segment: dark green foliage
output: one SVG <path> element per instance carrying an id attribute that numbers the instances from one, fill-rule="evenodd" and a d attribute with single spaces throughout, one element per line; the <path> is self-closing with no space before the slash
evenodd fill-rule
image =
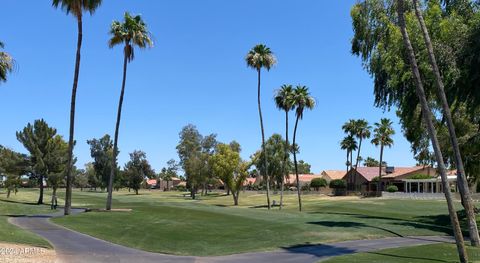
<path id="1" fill-rule="evenodd" d="M 326 187 L 328 185 L 327 181 L 323 178 L 315 178 L 311 180 L 310 187 L 314 188 L 317 192 L 321 187 Z"/>
<path id="2" fill-rule="evenodd" d="M 148 161 L 144 152 L 140 151 L 135 151 L 132 153 L 130 153 L 130 161 L 126 163 L 123 174 L 128 182 L 128 187 L 134 189 L 136 194 L 138 194 L 138 191 L 141 187 L 142 182 L 147 178 L 151 179 L 155 177 L 155 174 Z"/>
<path id="3" fill-rule="evenodd" d="M 257 151 L 253 159 L 253 162 L 256 168 L 256 170 L 260 172 L 260 174 L 265 174 L 265 160 L 267 160 L 268 166 L 268 172 L 271 180 L 272 186 L 281 184 L 282 178 L 284 178 L 284 170 L 285 148 L 286 142 L 280 134 L 274 134 L 265 142 L 266 159 L 263 151 Z M 287 159 L 287 167 L 290 171 L 293 167 L 293 166 L 289 159 Z"/>
<path id="4" fill-rule="evenodd" d="M 299 160 L 297 165 L 298 167 L 298 173 L 301 174 L 311 174 L 311 165 L 306 162 L 303 160 Z M 295 165 L 291 164 L 289 165 L 291 173 L 295 173 L 294 166 Z"/>
<path id="5" fill-rule="evenodd" d="M 423 174 L 413 174 L 415 175 L 411 175 L 406 178 L 408 179 L 430 179 L 434 178 L 434 176 Z"/>
<path id="6" fill-rule="evenodd" d="M 395 185 L 390 185 L 388 186 L 387 186 L 386 190 L 391 193 L 398 192 L 398 187 Z"/>
<path id="7" fill-rule="evenodd" d="M 29 123 L 27 125 L 23 130 L 16 133 L 17 138 L 30 153 L 30 160 L 31 168 L 29 171 L 30 177 L 36 179 L 40 187 L 40 194 L 38 204 L 43 204 L 43 181 L 52 175 L 50 182 L 55 188 L 58 187 L 58 183 L 63 179 L 64 171 L 67 165 L 67 160 L 65 155 L 67 150 L 62 137 L 56 134 L 57 132 L 55 128 L 49 127 L 47 123 L 42 119 L 35 121 L 33 125 Z"/>
<path id="8" fill-rule="evenodd" d="M 330 188 L 335 189 L 345 189 L 346 187 L 346 182 L 344 180 L 340 179 L 337 179 L 330 181 L 329 186 Z"/>
<path id="9" fill-rule="evenodd" d="M 111 171 L 113 154 L 113 143 L 109 135 L 107 134 L 102 137 L 103 138 L 97 139 L 87 140 L 87 142 L 90 146 L 90 153 L 93 160 L 93 166 L 95 173 L 95 178 L 91 172 L 89 174 L 89 181 L 92 187 L 99 187 L 104 189 L 108 186 L 108 182 Z"/>
<path id="10" fill-rule="evenodd" d="M 211 134 L 207 136 L 202 136 L 194 125 L 190 124 L 182 128 L 182 131 L 179 133 L 180 139 L 179 143 L 176 148 L 180 159 L 180 165 L 183 169 L 186 177 L 188 186 L 191 192 L 191 196 L 194 200 L 196 192 L 202 185 L 205 189 L 206 183 L 214 176 L 208 162 L 209 157 L 213 155 L 217 143 L 215 134 Z"/>
<path id="11" fill-rule="evenodd" d="M 21 183 L 20 176 L 24 174 L 28 171 L 30 166 L 28 158 L 26 155 L 18 153 L 10 149 L 4 147 L 0 145 L 0 175 L 6 175 L 5 181 L 1 187 L 7 188 L 7 199 L 12 191 L 16 194 Z"/>

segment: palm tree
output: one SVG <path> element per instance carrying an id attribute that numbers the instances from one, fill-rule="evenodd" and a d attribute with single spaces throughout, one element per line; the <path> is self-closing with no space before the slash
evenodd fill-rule
<path id="1" fill-rule="evenodd" d="M 260 121 L 261 132 L 262 138 L 262 151 L 264 152 L 265 164 L 265 173 L 264 178 L 266 179 L 267 199 L 267 205 L 268 209 L 271 209 L 269 187 L 269 177 L 267 168 L 268 166 L 266 153 L 265 148 L 265 139 L 263 121 L 261 107 L 261 69 L 264 68 L 268 71 L 276 64 L 276 59 L 271 50 L 266 45 L 260 44 L 253 47 L 248 53 L 245 58 L 248 66 L 257 71 L 258 79 L 257 98 L 258 102 L 258 109 Z"/>
<path id="2" fill-rule="evenodd" d="M 117 167 L 118 141 L 119 128 L 121 117 L 122 107 L 124 96 L 127 71 L 127 66 L 134 58 L 134 47 L 136 46 L 142 49 L 153 46 L 153 43 L 146 25 L 140 15 L 132 16 L 127 12 L 124 15 L 124 22 L 116 21 L 112 22 L 110 30 L 111 37 L 108 44 L 110 48 L 120 44 L 124 45 L 123 77 L 121 91 L 118 106 L 117 116 L 115 129 L 112 167 Z M 107 210 L 111 210 L 112 200 L 112 191 L 115 173 L 115 169 L 111 169 L 108 187 L 108 194 L 106 208 Z"/>
<path id="3" fill-rule="evenodd" d="M 296 118 L 293 137 L 293 145 L 296 145 L 296 136 L 298 124 L 298 120 L 303 119 L 303 114 L 305 109 L 312 110 L 315 106 L 315 101 L 313 97 L 311 97 L 309 90 L 306 86 L 297 86 L 294 90 L 293 101 L 294 99 L 294 106 L 296 109 Z M 299 211 L 302 211 L 301 195 L 300 188 L 298 170 L 298 166 L 296 156 L 296 151 L 293 151 L 294 161 L 295 172 L 296 176 L 297 190 L 299 206 Z"/>
<path id="4" fill-rule="evenodd" d="M 7 78 L 7 74 L 13 71 L 14 65 L 15 64 L 13 58 L 6 52 L 0 51 L 0 82 L 6 82 Z M 0 48 L 3 49 L 4 47 L 4 43 L 0 41 Z"/>
<path id="5" fill-rule="evenodd" d="M 371 142 L 376 146 L 380 146 L 380 154 L 379 169 L 379 173 L 377 185 L 377 195 L 380 196 L 381 194 L 381 175 L 383 159 L 383 155 L 384 147 L 390 147 L 393 145 L 393 141 L 392 137 L 395 133 L 395 132 L 392 126 L 393 124 L 391 120 L 386 118 L 382 118 L 380 123 L 375 123 L 374 135 Z"/>
<path id="6" fill-rule="evenodd" d="M 439 144 L 436 131 L 432 120 L 433 116 L 427 101 L 424 89 L 415 54 L 407 31 L 404 12 L 404 0 L 397 0 L 397 7 L 398 21 L 404 44 L 411 68 L 415 83 L 416 91 L 418 97 L 421 105 L 424 121 L 427 127 L 427 130 L 432 143 L 439 171 L 441 178 L 451 223 L 456 241 L 457 250 L 459 255 L 460 262 L 468 262 L 468 258 L 465 247 L 463 235 L 460 226 L 457 214 L 454 206 L 452 197 L 447 180 L 446 169 L 441 150 Z"/>
<path id="7" fill-rule="evenodd" d="M 83 32 L 82 28 L 83 24 L 83 12 L 88 12 L 92 15 L 101 4 L 103 0 L 52 0 L 52 6 L 56 8 L 60 7 L 63 10 L 68 14 L 72 14 L 76 18 L 78 30 L 77 35 L 77 44 L 75 65 L 72 92 L 71 96 L 70 115 L 69 135 L 68 160 L 66 175 L 66 191 L 64 211 L 64 215 L 69 215 L 71 208 L 72 184 L 73 149 L 74 145 L 74 135 L 75 113 L 76 95 L 78 83 L 80 67 L 81 51 Z"/>
<path id="8" fill-rule="evenodd" d="M 467 180 L 457 137 L 451 114 L 451 111 L 445 95 L 444 84 L 439 70 L 427 27 L 426 27 L 422 12 L 420 8 L 417 0 L 413 0 L 416 16 L 421 28 L 429 56 L 429 59 L 435 78 L 437 90 L 437 94 L 440 100 L 443 111 L 443 115 L 446 121 L 455 158 L 455 162 L 457 169 L 457 178 L 458 186 L 461 196 L 463 205 L 467 214 L 470 238 L 472 246 L 480 246 L 480 239 L 476 219 L 476 217 Z"/>
<path id="9" fill-rule="evenodd" d="M 361 159 L 360 155 L 362 143 L 363 139 L 367 139 L 370 138 L 371 134 L 371 129 L 372 127 L 368 125 L 368 122 L 364 119 L 360 119 L 355 121 L 354 128 L 354 134 L 357 138 L 359 141 L 357 155 L 356 162 L 354 167 L 355 171 L 355 176 L 358 168 L 358 165 Z M 358 190 L 356 188 L 356 176 L 353 177 L 353 182 L 354 190 Z"/>
<path id="10" fill-rule="evenodd" d="M 345 134 L 346 134 L 354 140 L 356 145 L 354 150 L 350 152 L 350 160 L 349 164 L 350 168 L 349 170 L 353 168 L 353 152 L 358 149 L 358 146 L 355 137 L 357 124 L 357 120 L 351 119 L 345 123 L 342 127 L 343 130 Z M 347 188 L 349 189 L 353 189 L 353 181 L 351 177 L 347 177 L 348 181 L 347 184 Z"/>
<path id="11" fill-rule="evenodd" d="M 282 170 L 283 170 L 284 176 L 282 176 L 281 187 L 280 205 L 279 209 L 282 209 L 283 203 L 283 195 L 285 178 L 288 177 L 289 169 L 287 169 L 287 164 L 289 155 L 289 151 L 290 145 L 289 147 L 288 124 L 289 120 L 288 115 L 289 115 L 289 111 L 294 109 L 293 93 L 293 89 L 292 85 L 282 85 L 280 89 L 276 93 L 274 100 L 278 109 L 285 111 L 285 134 L 286 138 L 285 149 L 285 153 Z"/>
<path id="12" fill-rule="evenodd" d="M 358 149 L 357 143 L 353 135 L 348 135 L 341 141 L 340 145 L 342 150 L 346 150 L 347 152 L 346 166 L 347 170 L 347 174 L 350 169 L 350 166 L 352 166 L 352 160 L 353 152 Z"/>

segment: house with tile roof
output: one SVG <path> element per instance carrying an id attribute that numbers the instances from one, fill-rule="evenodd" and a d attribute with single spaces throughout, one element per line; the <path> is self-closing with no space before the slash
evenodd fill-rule
<path id="1" fill-rule="evenodd" d="M 320 174 L 299 174 L 299 182 L 300 186 L 303 186 L 308 184 L 315 178 L 322 178 L 322 175 Z M 291 186 L 296 186 L 297 183 L 295 174 L 289 174 L 289 178 L 286 178 L 286 180 L 285 184 Z"/>
<path id="2" fill-rule="evenodd" d="M 335 180 L 341 179 L 345 176 L 347 172 L 344 170 L 325 170 L 321 172 L 321 176 L 329 183 L 330 181 Z"/>
<path id="3" fill-rule="evenodd" d="M 416 166 L 414 167 L 382 167 L 381 173 L 382 179 L 382 191 L 385 190 L 385 185 L 395 184 L 401 192 L 406 191 L 404 180 L 416 175 L 424 175 L 431 176 L 432 178 L 436 176 L 436 171 L 433 167 Z M 376 191 L 379 174 L 379 167 L 359 167 L 356 171 L 352 168 L 343 178 L 347 183 L 347 189 L 351 191 L 371 192 Z"/>

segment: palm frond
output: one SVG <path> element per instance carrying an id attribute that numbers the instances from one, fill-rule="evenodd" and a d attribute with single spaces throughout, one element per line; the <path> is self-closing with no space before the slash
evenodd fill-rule
<path id="1" fill-rule="evenodd" d="M 78 18 L 82 16 L 82 12 L 88 12 L 92 15 L 96 10 L 102 3 L 102 0 L 52 0 L 52 6 L 56 8 L 59 8 L 64 11 L 68 14 L 72 13 L 74 16 Z"/>
<path id="2" fill-rule="evenodd" d="M 270 70 L 273 66 L 277 64 L 277 62 L 276 58 L 271 50 L 266 45 L 260 44 L 252 48 L 247 54 L 245 58 L 248 67 L 255 68 L 253 69 L 259 70 L 262 68 L 267 68 L 265 69 Z"/>
<path id="3" fill-rule="evenodd" d="M 110 33 L 111 37 L 108 43 L 110 48 L 121 43 L 125 43 L 124 53 L 130 63 L 134 58 L 134 47 L 136 46 L 140 48 L 148 48 L 153 46 L 153 42 L 151 38 L 151 35 L 146 26 L 140 15 L 131 16 L 127 11 L 124 15 L 124 20 L 121 22 L 117 21 L 113 21 L 110 28 Z"/>

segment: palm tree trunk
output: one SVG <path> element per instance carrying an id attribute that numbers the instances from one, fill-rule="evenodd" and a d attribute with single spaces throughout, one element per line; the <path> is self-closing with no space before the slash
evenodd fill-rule
<path id="1" fill-rule="evenodd" d="M 476 221 L 476 218 L 468 184 L 457 138 L 456 133 L 451 114 L 451 111 L 446 98 L 443 81 L 438 67 L 429 34 L 423 18 L 422 12 L 416 0 L 413 1 L 417 18 L 421 27 L 426 46 L 428 51 L 430 63 L 432 67 L 436 82 L 437 90 L 437 94 L 441 102 L 443 110 L 443 114 L 446 120 L 451 142 L 455 157 L 455 161 L 457 169 L 457 182 L 463 205 L 467 214 L 470 238 L 472 246 L 480 246 L 480 239 Z"/>
<path id="2" fill-rule="evenodd" d="M 384 146 L 382 142 L 381 144 L 380 151 L 380 155 L 379 172 L 378 179 L 379 179 L 377 183 L 377 196 L 379 196 L 380 198 L 382 190 L 381 189 L 382 185 L 381 181 L 382 177 L 381 178 L 382 166 L 383 156 Z"/>
<path id="3" fill-rule="evenodd" d="M 283 164 L 283 171 L 284 175 L 282 176 L 281 187 L 280 204 L 279 208 L 281 211 L 283 204 L 284 184 L 285 180 L 288 176 L 287 161 L 288 161 L 289 149 L 288 129 L 288 111 L 285 111 L 286 115 L 286 127 L 285 132 L 286 130 L 286 135 L 285 154 Z"/>
<path id="4" fill-rule="evenodd" d="M 72 91 L 71 97 L 70 116 L 69 138 L 68 149 L 68 162 L 66 174 L 66 190 L 64 211 L 64 215 L 69 215 L 71 212 L 72 186 L 72 174 L 73 158 L 74 136 L 75 113 L 76 95 L 77 89 L 79 76 L 81 55 L 81 50 L 83 34 L 82 25 L 82 15 L 81 12 L 77 18 L 78 33 L 77 36 L 77 43 L 76 58 Z"/>
<path id="5" fill-rule="evenodd" d="M 349 163 L 348 165 L 349 159 L 349 150 L 347 150 L 346 165 L 346 173 L 348 173 L 349 169 Z"/>
<path id="6" fill-rule="evenodd" d="M 117 116 L 114 139 L 113 153 L 112 164 L 109 180 L 108 189 L 108 195 L 107 199 L 106 210 L 111 210 L 112 202 L 112 191 L 113 185 L 117 164 L 118 140 L 119 128 L 121 119 L 121 115 L 123 102 L 125 88 L 128 59 L 127 54 L 125 54 L 124 57 L 123 76 L 122 87 L 119 100 Z M 136 189 L 136 195 L 138 192 Z"/>
<path id="7" fill-rule="evenodd" d="M 425 123 L 431 140 L 442 181 L 442 185 L 447 203 L 448 210 L 456 242 L 457 249 L 459 256 L 460 262 L 468 262 L 463 236 L 456 211 L 454 206 L 452 197 L 447 179 L 446 170 L 434 125 L 432 119 L 432 114 L 428 105 L 423 86 L 414 51 L 409 38 L 404 17 L 404 0 L 397 0 L 397 7 L 398 19 L 404 43 L 410 63 L 416 86 L 416 92 L 419 98 Z"/>
<path id="8" fill-rule="evenodd" d="M 265 172 L 266 185 L 267 199 L 267 206 L 270 211 L 271 206 L 270 201 L 270 191 L 268 169 L 267 157 L 267 153 L 265 147 L 265 139 L 263 121 L 262 113 L 261 108 L 261 73 L 260 69 L 257 70 L 258 74 L 258 97 L 257 95 L 258 101 L 258 108 L 260 121 L 262 140 L 262 150 L 264 154 Z"/>
<path id="9" fill-rule="evenodd" d="M 357 153 L 356 163 L 354 168 L 355 170 L 355 176 L 353 178 L 353 185 L 354 191 L 357 191 L 356 181 L 356 177 L 357 171 L 360 155 L 361 148 L 362 144 L 362 140 L 364 140 L 360 137 L 359 141 L 359 145 Z"/>
<path id="10" fill-rule="evenodd" d="M 299 206 L 299 210 L 301 213 L 302 209 L 301 194 L 300 187 L 298 169 L 298 167 L 296 155 L 296 150 L 293 150 L 294 162 L 295 171 L 296 177 L 297 190 Z M 299 116 L 297 116 L 294 129 L 293 138 L 293 144 L 295 147 L 296 139 L 296 135 L 299 118 Z"/>
<path id="11" fill-rule="evenodd" d="M 350 170 L 354 169 L 353 168 L 353 154 L 354 154 L 352 150 L 350 153 Z M 352 191 L 354 187 L 353 184 L 353 179 L 356 175 L 356 171 L 354 170 L 353 176 L 354 177 L 350 176 L 350 183 L 352 186 Z"/>

